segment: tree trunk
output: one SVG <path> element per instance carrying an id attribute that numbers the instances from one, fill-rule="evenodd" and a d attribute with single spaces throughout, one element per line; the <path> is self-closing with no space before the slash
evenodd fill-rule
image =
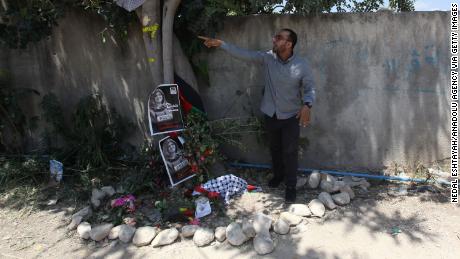
<path id="1" fill-rule="evenodd" d="M 179 41 L 173 32 L 173 24 L 176 10 L 181 0 L 176 0 L 175 7 L 171 5 L 171 1 L 168 1 L 169 5 L 164 7 L 165 12 L 164 15 L 168 15 L 168 21 L 169 25 L 165 27 L 165 18 L 163 21 L 162 35 L 160 32 L 161 24 L 161 6 L 159 0 L 147 0 L 141 8 L 137 9 L 137 14 L 144 29 L 143 36 L 146 52 L 148 56 L 150 71 L 153 78 L 154 87 L 163 83 L 174 83 L 174 74 L 176 74 L 198 91 L 198 86 L 196 77 L 188 59 L 182 49 Z M 156 27 L 158 31 L 151 31 Z M 168 60 L 166 63 L 163 57 Z"/>
<path id="2" fill-rule="evenodd" d="M 176 10 L 181 1 L 182 0 L 166 0 L 164 4 L 163 11 L 162 41 L 163 49 L 163 63 L 164 83 L 174 83 L 174 67 L 173 44 L 173 27 Z"/>
<path id="3" fill-rule="evenodd" d="M 178 75 L 180 77 L 186 82 L 190 85 L 198 92 L 199 92 L 198 85 L 196 77 L 189 60 L 185 54 L 181 47 L 181 44 L 177 37 L 176 37 L 174 33 L 173 38 L 173 46 L 174 54 L 173 52 L 174 62 L 174 73 Z"/>
<path id="4" fill-rule="evenodd" d="M 162 45 L 160 29 L 161 29 L 161 9 L 160 0 L 148 0 L 143 4 L 142 8 L 138 9 L 137 14 L 141 23 L 143 27 L 143 38 L 148 60 L 150 70 L 153 80 L 153 87 L 163 83 L 163 66 Z"/>

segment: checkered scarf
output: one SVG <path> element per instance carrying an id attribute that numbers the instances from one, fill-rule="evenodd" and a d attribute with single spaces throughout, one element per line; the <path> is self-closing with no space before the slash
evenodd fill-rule
<path id="1" fill-rule="evenodd" d="M 242 179 L 231 174 L 225 175 L 208 181 L 200 186 L 210 192 L 218 192 L 224 199 L 228 205 L 231 196 L 243 194 L 246 190 L 248 185 L 246 181 Z"/>

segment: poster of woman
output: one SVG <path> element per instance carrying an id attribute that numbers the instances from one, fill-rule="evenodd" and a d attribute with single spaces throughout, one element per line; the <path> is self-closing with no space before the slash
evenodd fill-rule
<path id="1" fill-rule="evenodd" d="M 150 94 L 148 102 L 148 114 L 150 130 L 151 135 L 154 135 L 183 130 L 184 126 L 179 96 L 178 84 L 161 84 Z"/>
<path id="2" fill-rule="evenodd" d="M 183 147 L 179 140 L 168 136 L 159 141 L 159 147 L 164 163 L 166 167 L 168 176 L 170 180 L 171 185 L 174 186 L 196 175 L 191 171 L 191 166 L 188 160 L 184 155 L 183 151 Z"/>

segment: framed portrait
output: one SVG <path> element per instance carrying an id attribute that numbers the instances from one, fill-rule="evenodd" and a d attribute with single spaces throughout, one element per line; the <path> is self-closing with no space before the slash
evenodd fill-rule
<path id="1" fill-rule="evenodd" d="M 177 84 L 161 84 L 149 95 L 148 104 L 148 112 L 149 124 L 151 136 L 155 135 L 184 130 L 184 124 L 182 116 L 182 112 L 179 95 L 179 88 Z"/>
<path id="2" fill-rule="evenodd" d="M 164 138 L 159 141 L 159 148 L 165 167 L 166 167 L 168 176 L 170 180 L 171 186 L 174 186 L 195 176 L 195 175 L 192 171 L 191 165 L 187 158 L 184 156 L 183 145 L 179 139 L 168 136 Z"/>

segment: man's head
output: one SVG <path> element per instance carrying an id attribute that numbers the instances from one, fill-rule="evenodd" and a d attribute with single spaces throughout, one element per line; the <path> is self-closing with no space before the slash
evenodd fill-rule
<path id="1" fill-rule="evenodd" d="M 273 52 L 274 52 L 278 54 L 288 51 L 293 51 L 297 41 L 297 35 L 293 30 L 286 28 L 279 30 L 279 32 L 275 35 L 274 35 L 272 39 L 273 43 L 273 49 L 272 47 Z"/>

